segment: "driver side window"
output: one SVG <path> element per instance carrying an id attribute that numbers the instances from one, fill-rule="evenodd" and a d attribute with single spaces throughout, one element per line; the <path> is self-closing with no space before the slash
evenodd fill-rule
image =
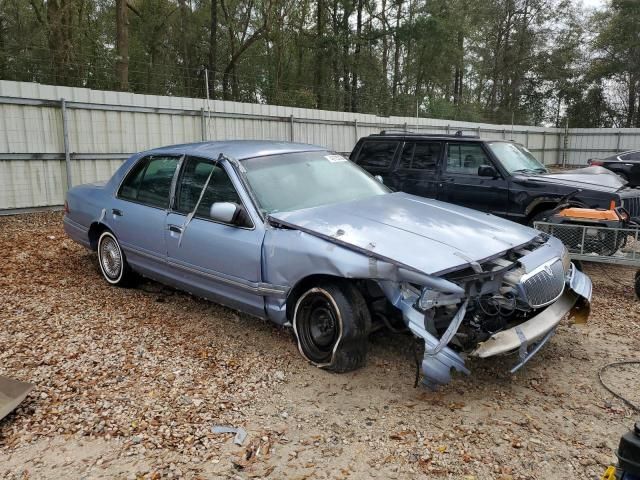
<path id="1" fill-rule="evenodd" d="M 209 212 L 212 204 L 218 202 L 229 202 L 242 206 L 241 200 L 229 177 L 223 167 L 211 160 L 194 157 L 186 157 L 176 192 L 176 201 L 175 210 L 184 214 L 190 213 L 195 207 L 209 176 L 209 182 L 194 216 L 199 218 L 210 219 Z M 252 226 L 245 213 L 242 220 L 239 224 L 243 226 Z"/>
<path id="2" fill-rule="evenodd" d="M 471 144 L 459 143 L 461 144 L 450 143 L 448 146 L 446 167 L 446 171 L 450 173 L 457 173 L 471 175 L 478 175 L 478 168 L 483 165 L 492 165 L 482 148 L 479 144 Z"/>

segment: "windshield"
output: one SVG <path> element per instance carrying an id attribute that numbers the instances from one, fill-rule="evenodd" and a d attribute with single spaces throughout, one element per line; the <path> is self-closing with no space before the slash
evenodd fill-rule
<path id="1" fill-rule="evenodd" d="M 488 144 L 489 148 L 498 159 L 504 168 L 510 173 L 524 172 L 525 173 L 548 173 L 547 169 L 532 155 L 530 151 L 523 146 L 507 142 L 493 142 Z"/>
<path id="2" fill-rule="evenodd" d="M 246 176 L 262 211 L 267 214 L 282 211 L 289 211 L 364 198 L 389 193 L 388 189 L 359 167 L 340 155 L 324 151 L 311 151 L 260 157 L 245 160 L 240 163 L 246 172 Z"/>

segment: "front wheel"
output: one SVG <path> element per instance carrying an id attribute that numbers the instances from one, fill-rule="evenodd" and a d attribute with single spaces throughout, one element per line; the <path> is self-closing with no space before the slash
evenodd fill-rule
<path id="1" fill-rule="evenodd" d="M 307 290 L 297 300 L 294 312 L 293 325 L 301 354 L 314 365 L 336 372 L 345 372 L 357 369 L 365 365 L 368 347 L 368 336 L 371 326 L 370 314 L 362 294 L 352 285 L 346 282 L 325 282 Z"/>
<path id="2" fill-rule="evenodd" d="M 116 238 L 111 231 L 106 230 L 100 236 L 98 242 L 98 260 L 101 272 L 106 281 L 111 285 L 123 287 L 132 285 L 134 275 L 126 261 L 126 258 Z"/>

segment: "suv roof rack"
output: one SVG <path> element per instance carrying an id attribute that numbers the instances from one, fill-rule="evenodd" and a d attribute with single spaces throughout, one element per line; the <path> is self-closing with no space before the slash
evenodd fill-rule
<path id="1" fill-rule="evenodd" d="M 404 136 L 402 135 L 411 136 L 435 137 L 456 138 L 462 138 L 477 139 L 481 138 L 477 135 L 467 135 L 463 134 L 463 130 L 459 130 L 454 134 L 423 133 L 416 132 L 404 130 L 383 130 L 379 133 L 374 133 L 369 136 L 378 136 L 389 135 Z"/>

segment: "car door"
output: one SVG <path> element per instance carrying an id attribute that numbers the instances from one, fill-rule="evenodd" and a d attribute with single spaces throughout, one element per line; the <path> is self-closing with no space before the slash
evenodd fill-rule
<path id="1" fill-rule="evenodd" d="M 442 168 L 442 172 L 438 186 L 438 199 L 452 203 L 502 216 L 507 216 L 508 204 L 509 186 L 508 182 L 493 163 L 488 154 L 480 143 L 466 142 L 448 142 L 445 151 Z M 496 169 L 497 177 L 479 176 L 479 168 L 484 165 L 492 166 Z"/>
<path id="2" fill-rule="evenodd" d="M 241 183 L 233 184 L 234 172 L 228 164 L 198 157 L 185 157 L 177 182 L 172 210 L 166 218 L 165 235 L 168 262 L 174 273 L 174 280 L 179 287 L 235 308 L 260 316 L 264 316 L 264 303 L 258 288 L 261 277 L 261 249 L 264 230 L 261 224 L 251 218 L 238 191 Z M 232 202 L 242 207 L 242 212 L 235 224 L 218 223 L 209 217 L 210 206 L 216 202 Z M 188 224 L 187 217 L 195 208 L 195 213 Z M 200 200 L 201 193 L 210 175 L 209 181 Z"/>
<path id="3" fill-rule="evenodd" d="M 398 190 L 428 198 L 436 198 L 438 190 L 438 166 L 441 155 L 442 147 L 442 143 L 437 141 L 429 141 L 411 140 L 404 143 L 400 157 L 396 167 L 390 176 L 389 185 Z"/>
<path id="4" fill-rule="evenodd" d="M 393 182 L 392 167 L 397 152 L 402 142 L 398 139 L 393 139 L 371 140 L 367 139 L 362 142 L 354 162 L 373 175 L 380 175 L 386 185 L 395 190 L 399 189 Z"/>
<path id="5" fill-rule="evenodd" d="M 104 213 L 104 221 L 112 229 L 123 249 L 129 263 L 145 274 L 156 277 L 164 273 L 166 266 L 166 253 L 164 234 L 166 219 L 174 179 L 181 156 L 156 155 L 142 157 L 131 169 L 125 177 L 110 207 Z"/>

